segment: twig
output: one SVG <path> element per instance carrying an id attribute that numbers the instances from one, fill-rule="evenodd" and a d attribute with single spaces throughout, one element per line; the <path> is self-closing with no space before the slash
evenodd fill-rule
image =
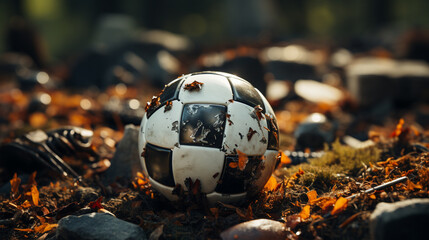
<path id="1" fill-rule="evenodd" d="M 349 199 L 352 199 L 362 194 L 366 194 L 370 193 L 374 191 L 383 189 L 401 182 L 408 180 L 408 178 L 407 176 L 403 176 L 403 177 L 398 178 L 391 181 L 374 187 L 366 190 L 362 192 L 352 195 L 348 197 L 345 198 Z"/>

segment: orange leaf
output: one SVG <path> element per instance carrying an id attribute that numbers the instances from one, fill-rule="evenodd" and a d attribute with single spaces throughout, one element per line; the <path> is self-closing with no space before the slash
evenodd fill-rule
<path id="1" fill-rule="evenodd" d="M 243 171 L 245 168 L 248 161 L 248 158 L 246 154 L 238 150 L 236 150 L 238 154 L 238 166 L 241 171 Z"/>
<path id="2" fill-rule="evenodd" d="M 307 205 L 303 207 L 299 215 L 300 215 L 301 219 L 301 220 L 305 220 L 309 218 L 310 216 L 310 205 Z"/>
<path id="3" fill-rule="evenodd" d="M 377 197 L 373 194 L 372 194 L 368 196 L 370 197 L 368 198 L 375 200 L 376 198 Z"/>
<path id="4" fill-rule="evenodd" d="M 332 211 L 331 210 L 331 215 L 335 215 L 343 211 L 347 208 L 348 201 L 349 200 L 343 197 L 340 197 L 336 202 Z"/>
<path id="5" fill-rule="evenodd" d="M 192 91 L 196 90 L 200 90 L 202 89 L 202 85 L 205 84 L 197 81 L 193 81 L 193 82 L 189 84 L 185 84 L 184 89 L 187 90 Z"/>
<path id="6" fill-rule="evenodd" d="M 34 205 L 37 206 L 39 206 L 39 192 L 36 186 L 34 184 L 31 189 L 32 200 Z"/>
<path id="7" fill-rule="evenodd" d="M 25 200 L 21 205 L 21 207 L 25 209 L 31 207 L 31 203 L 27 200 Z"/>
<path id="8" fill-rule="evenodd" d="M 392 132 L 391 137 L 398 137 L 401 133 L 403 129 L 404 121 L 405 120 L 401 118 L 398 123 L 394 132 Z"/>
<path id="9" fill-rule="evenodd" d="M 272 175 L 271 176 L 265 185 L 264 188 L 265 189 L 269 191 L 273 191 L 277 186 L 277 182 L 276 178 Z"/>
<path id="10" fill-rule="evenodd" d="M 49 231 L 58 226 L 58 224 L 54 224 L 44 223 L 39 226 L 36 226 L 34 229 L 35 232 L 38 233 L 44 233 Z"/>
<path id="11" fill-rule="evenodd" d="M 18 231 L 27 232 L 33 232 L 34 230 L 29 228 L 23 229 L 18 228 L 14 228 L 14 230 Z"/>
<path id="12" fill-rule="evenodd" d="M 317 192 L 315 190 L 311 190 L 313 191 L 307 192 L 308 202 L 311 204 L 313 204 L 317 198 Z"/>
<path id="13" fill-rule="evenodd" d="M 422 186 L 421 185 L 417 183 L 418 184 L 415 184 L 409 180 L 407 180 L 407 189 L 408 191 L 412 191 L 416 189 L 420 190 L 421 188 L 422 190 Z"/>
<path id="14" fill-rule="evenodd" d="M 230 168 L 237 168 L 238 164 L 237 162 L 230 162 L 229 165 Z"/>
<path id="15" fill-rule="evenodd" d="M 281 164 L 286 165 L 288 165 L 292 163 L 291 159 L 285 154 L 284 153 L 280 151 L 278 155 L 277 154 L 277 158 L 281 158 L 280 159 Z"/>
<path id="16" fill-rule="evenodd" d="M 19 188 L 21 181 L 21 180 L 18 176 L 17 178 L 17 173 L 15 173 L 13 177 L 10 181 L 11 187 L 11 191 L 13 195 L 14 193 L 14 195 L 18 193 Z"/>
<path id="17" fill-rule="evenodd" d="M 137 177 L 143 179 L 145 178 L 141 172 L 137 172 Z"/>

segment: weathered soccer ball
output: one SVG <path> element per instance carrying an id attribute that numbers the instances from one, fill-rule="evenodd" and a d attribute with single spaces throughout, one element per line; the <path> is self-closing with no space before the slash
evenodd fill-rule
<path id="1" fill-rule="evenodd" d="M 194 183 L 199 179 L 201 186 L 201 192 L 205 194 L 210 204 L 220 201 L 226 203 L 241 200 L 248 194 L 254 194 L 261 190 L 271 175 L 276 165 L 279 144 L 277 123 L 273 110 L 263 95 L 247 81 L 237 76 L 221 72 L 201 72 L 185 75 L 173 81 L 167 85 L 158 97 L 154 97 L 148 104 L 141 124 L 139 138 L 139 147 L 141 154 L 141 162 L 145 174 L 149 177 L 152 187 L 172 201 L 179 199 L 172 191 L 179 184 L 186 191 L 185 179 L 190 178 Z"/>

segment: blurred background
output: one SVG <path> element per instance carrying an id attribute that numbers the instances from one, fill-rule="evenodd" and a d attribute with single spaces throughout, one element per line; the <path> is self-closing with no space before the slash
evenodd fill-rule
<path id="1" fill-rule="evenodd" d="M 281 132 L 296 139 L 317 128 L 322 142 L 331 142 L 335 137 L 348 135 L 363 141 L 369 139 L 368 132 L 378 126 L 394 126 L 398 119 L 403 117 L 412 122 L 416 122 L 420 129 L 427 129 L 429 120 L 429 13 L 429 2 L 424 0 L 392 1 L 353 0 L 349 1 L 327 0 L 303 0 L 299 1 L 263 0 L 174 1 L 170 0 L 145 1 L 139 0 L 94 0 L 90 1 L 62 0 L 16 0 L 0 2 L 0 125 L 3 138 L 8 129 L 20 128 L 28 124 L 34 128 L 50 128 L 60 125 L 69 124 L 93 128 L 102 123 L 118 128 L 127 123 L 139 124 L 144 112 L 145 103 L 166 84 L 182 74 L 205 70 L 225 71 L 243 77 L 265 94 L 277 113 Z M 310 147 L 303 139 L 303 148 Z M 295 145 L 294 139 L 287 146 Z M 312 113 L 322 114 L 315 117 Z"/>

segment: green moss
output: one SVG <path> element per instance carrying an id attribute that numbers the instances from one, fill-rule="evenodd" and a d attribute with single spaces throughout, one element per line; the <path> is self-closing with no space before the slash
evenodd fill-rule
<path id="1" fill-rule="evenodd" d="M 295 173 L 300 168 L 306 173 L 300 178 L 299 183 L 307 187 L 326 190 L 332 187 L 336 182 L 336 174 L 344 174 L 350 176 L 355 177 L 363 167 L 371 162 L 375 162 L 379 160 L 381 151 L 375 147 L 370 147 L 362 149 L 355 149 L 345 145 L 343 145 L 338 141 L 333 142 L 330 149 L 326 144 L 325 149 L 325 153 L 322 157 L 309 160 L 309 163 L 293 166 L 287 169 L 283 174 L 288 177 Z"/>

